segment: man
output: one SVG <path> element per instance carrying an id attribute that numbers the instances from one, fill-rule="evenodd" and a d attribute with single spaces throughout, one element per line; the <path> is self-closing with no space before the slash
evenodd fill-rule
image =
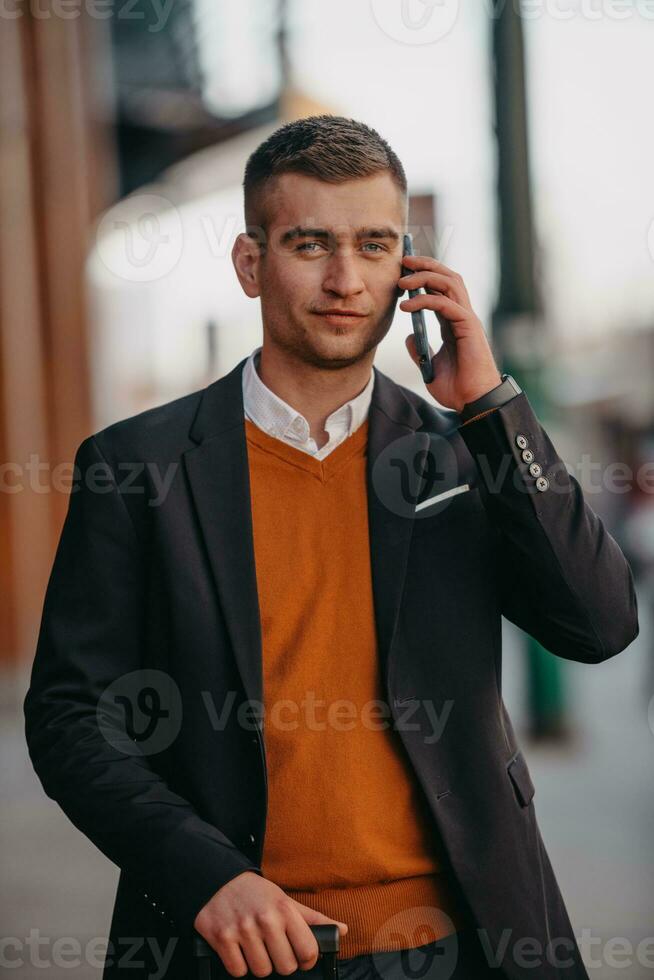
<path id="1" fill-rule="evenodd" d="M 500 375 L 460 275 L 431 257 L 401 258 L 407 211 L 406 179 L 400 161 L 380 135 L 359 121 L 320 115 L 283 126 L 248 161 L 244 180 L 246 229 L 232 249 L 236 273 L 247 296 L 261 300 L 264 344 L 209 387 L 108 427 L 83 441 L 76 455 L 78 474 L 48 588 L 25 714 L 30 755 L 46 792 L 121 870 L 104 977 L 192 976 L 191 936 L 199 934 L 214 948 L 222 976 L 288 975 L 317 966 L 317 945 L 308 925 L 337 923 L 341 972 L 349 978 L 391 976 L 588 978 L 537 824 L 531 778 L 501 697 L 501 615 L 533 634 L 553 655 L 594 665 L 616 655 L 638 635 L 637 606 L 630 566 L 569 473 L 516 383 Z M 402 310 L 434 310 L 442 336 L 427 400 L 372 367 L 402 291 L 421 287 L 427 292 L 401 302 Z M 406 962 L 409 952 L 423 955 L 421 971 Z M 407 353 L 417 362 L 412 334 Z"/>

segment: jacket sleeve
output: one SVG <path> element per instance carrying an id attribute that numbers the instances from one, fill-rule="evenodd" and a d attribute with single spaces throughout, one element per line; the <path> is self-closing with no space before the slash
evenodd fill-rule
<path id="1" fill-rule="evenodd" d="M 191 934 L 196 914 L 223 884 L 246 869 L 261 873 L 225 835 L 198 815 L 191 803 L 173 791 L 150 764 L 147 752 L 139 753 L 133 738 L 127 746 L 124 715 L 110 711 L 101 696 L 114 681 L 140 669 L 144 631 L 144 566 L 142 549 L 113 473 L 92 435 L 81 443 L 75 457 L 74 482 L 45 597 L 29 688 L 24 700 L 25 730 L 30 759 L 47 795 L 59 804 L 69 818 L 109 859 L 143 885 L 147 898 L 157 897 L 167 916 L 183 933 Z"/>
<path id="2" fill-rule="evenodd" d="M 531 635 L 553 654 L 568 660 L 598 664 L 624 650 L 639 633 L 637 601 L 631 568 L 614 538 L 585 499 L 579 482 L 567 469 L 523 392 L 500 406 L 459 426 L 459 432 L 478 467 L 480 493 L 497 537 L 497 573 L 503 616 Z"/>

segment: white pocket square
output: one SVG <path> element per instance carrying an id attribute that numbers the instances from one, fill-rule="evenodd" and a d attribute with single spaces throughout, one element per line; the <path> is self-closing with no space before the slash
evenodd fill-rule
<path id="1" fill-rule="evenodd" d="M 470 486 L 466 483 L 455 487 L 424 500 L 417 504 L 414 511 L 416 512 L 432 505 L 439 501 L 469 490 Z"/>

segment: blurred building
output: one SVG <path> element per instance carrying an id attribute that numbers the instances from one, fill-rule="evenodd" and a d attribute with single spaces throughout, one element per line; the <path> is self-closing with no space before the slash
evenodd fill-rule
<path id="1" fill-rule="evenodd" d="M 3 17 L 0 39 L 0 281 L 0 446 L 3 464 L 3 491 L 0 495 L 0 653 L 4 662 L 15 663 L 33 654 L 36 625 L 53 550 L 67 504 L 66 493 L 51 489 L 51 483 L 60 484 L 75 447 L 88 432 L 90 388 L 85 305 L 82 274 L 92 218 L 115 196 L 116 174 L 104 80 L 109 62 L 109 46 L 104 21 L 34 16 L 25 6 L 15 18 Z"/>
<path id="2" fill-rule="evenodd" d="M 17 16 L 4 18 L 0 41 L 0 133 L 0 443 L 3 487 L 0 496 L 0 659 L 7 667 L 31 663 L 47 577 L 67 507 L 75 448 L 93 429 L 207 382 L 222 362 L 216 323 L 194 282 L 214 297 L 220 288 L 224 314 L 250 337 L 255 319 L 254 307 L 244 316 L 219 276 L 215 237 L 221 215 L 238 220 L 243 156 L 284 119 L 327 109 L 286 84 L 284 3 L 246 0 L 234 6 L 181 0 L 172 5 L 152 6 L 126 18 L 117 4 L 108 19 L 90 16 L 63 17 L 22 7 Z M 138 247 L 151 247 L 155 233 L 167 236 L 169 223 L 187 232 L 179 255 L 196 270 L 181 291 L 173 277 L 149 278 Z M 159 311 L 169 310 L 173 297 L 180 303 L 176 329 L 165 331 L 171 319 L 163 314 L 156 338 L 150 328 Z"/>

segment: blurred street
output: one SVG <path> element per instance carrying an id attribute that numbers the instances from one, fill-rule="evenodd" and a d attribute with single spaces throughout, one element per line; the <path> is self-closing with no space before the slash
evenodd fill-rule
<path id="1" fill-rule="evenodd" d="M 525 740 L 524 669 L 520 651 L 521 634 L 505 621 L 504 697 L 536 785 L 535 804 L 541 830 L 579 941 L 587 929 L 590 959 L 584 953 L 592 980 L 654 978 L 654 856 L 651 852 L 651 829 L 654 822 L 652 754 L 654 735 L 648 726 L 647 707 L 652 694 L 653 622 L 643 594 L 639 591 L 641 634 L 626 651 L 601 666 L 565 663 L 571 713 L 578 737 L 565 750 L 532 746 Z M 0 830 L 5 869 L 0 898 L 4 935 L 26 942 L 32 929 L 42 938 L 73 937 L 79 942 L 81 966 L 50 967 L 47 980 L 99 978 L 103 938 L 107 935 L 118 872 L 44 795 L 31 768 L 24 743 L 18 697 L 27 681 L 23 678 L 20 692 L 14 680 L 3 686 L 5 701 L 1 715 L 1 745 L 5 790 Z M 11 971 L 18 980 L 33 980 L 44 975 L 33 954 L 22 954 L 26 964 Z M 51 941 L 42 945 L 41 958 L 55 964 L 55 947 Z M 20 955 L 17 946 L 5 949 L 5 966 Z M 62 962 L 75 961 L 73 947 L 62 948 Z M 651 942 L 637 954 L 637 944 L 649 936 Z"/>

